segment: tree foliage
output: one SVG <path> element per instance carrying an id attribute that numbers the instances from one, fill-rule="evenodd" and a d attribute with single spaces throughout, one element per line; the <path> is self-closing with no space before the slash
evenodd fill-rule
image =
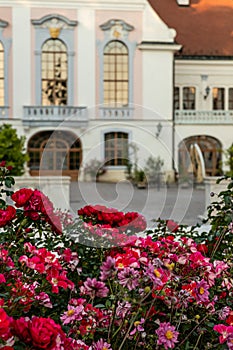
<path id="1" fill-rule="evenodd" d="M 11 174 L 15 176 L 21 176 L 24 172 L 24 163 L 28 160 L 28 156 L 26 152 L 24 147 L 25 141 L 25 136 L 18 136 L 16 130 L 9 124 L 3 124 L 0 128 L 0 160 L 6 161 L 7 165 L 13 167 Z"/>

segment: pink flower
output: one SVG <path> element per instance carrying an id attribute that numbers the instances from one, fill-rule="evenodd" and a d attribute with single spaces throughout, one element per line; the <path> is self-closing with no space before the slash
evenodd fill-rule
<path id="1" fill-rule="evenodd" d="M 53 307 L 50 299 L 47 293 L 43 292 L 40 292 L 39 294 L 35 296 L 35 300 L 38 300 L 40 305 L 42 305 L 46 307 L 51 308 Z"/>
<path id="2" fill-rule="evenodd" d="M 134 323 L 134 327 L 135 327 L 130 333 L 130 335 L 133 335 L 137 332 L 144 332 L 144 328 L 142 326 L 145 321 L 144 317 L 143 319 L 142 317 L 140 321 L 135 321 Z"/>
<path id="3" fill-rule="evenodd" d="M 0 274 L 0 283 L 5 283 L 6 281 L 4 274 Z"/>
<path id="4" fill-rule="evenodd" d="M 76 307 L 71 305 L 68 305 L 68 309 L 61 317 L 62 322 L 63 320 L 63 325 L 67 324 L 72 323 L 77 320 L 78 321 L 82 320 L 84 313 L 83 314 L 84 308 L 83 304 Z"/>
<path id="5" fill-rule="evenodd" d="M 108 256 L 105 262 L 104 261 L 101 267 L 100 266 L 101 274 L 100 279 L 103 281 L 109 278 L 113 277 L 116 271 L 115 263 L 115 259 L 110 256 Z"/>
<path id="6" fill-rule="evenodd" d="M 223 324 L 217 324 L 219 325 L 215 325 L 213 329 L 216 331 L 221 334 L 219 338 L 219 340 L 221 344 L 228 340 L 229 338 L 229 342 L 232 342 L 233 334 L 233 326 L 226 326 Z M 228 349 L 232 349 L 233 347 L 232 347 Z M 228 345 L 229 347 L 229 344 Z"/>
<path id="7" fill-rule="evenodd" d="M 123 319 L 130 313 L 132 306 L 128 301 L 121 301 L 123 302 L 118 301 L 118 304 L 116 310 L 116 316 L 122 319 Z"/>
<path id="8" fill-rule="evenodd" d="M 84 282 L 84 286 L 81 287 L 80 290 L 82 294 L 86 295 L 90 295 L 93 299 L 96 297 L 106 297 L 108 294 L 109 290 L 104 283 L 96 280 L 96 278 L 90 279 L 92 278 L 86 278 L 88 279 Z"/>
<path id="9" fill-rule="evenodd" d="M 177 343 L 178 342 L 177 337 L 178 339 L 179 332 L 175 331 L 175 327 L 173 326 L 168 322 L 163 322 L 165 323 L 160 323 L 160 325 L 158 329 L 154 332 L 158 335 L 157 345 L 163 345 L 165 349 L 166 350 L 170 348 L 171 349 L 175 347 L 175 343 Z"/>
<path id="10" fill-rule="evenodd" d="M 91 350 L 112 350 L 111 345 L 106 342 L 101 338 L 101 339 L 92 345 Z"/>
<path id="11" fill-rule="evenodd" d="M 136 288 L 139 284 L 139 272 L 133 268 L 129 267 L 127 267 L 118 273 L 118 275 L 119 283 L 125 287 L 127 287 L 130 291 Z"/>
<path id="12" fill-rule="evenodd" d="M 175 222 L 172 220 L 167 220 L 166 223 L 167 227 L 170 231 L 174 233 L 178 231 L 179 227 L 179 225 Z"/>
<path id="13" fill-rule="evenodd" d="M 208 302 L 209 300 L 209 290 L 208 292 L 209 286 L 206 281 L 202 279 L 201 282 L 200 282 L 196 284 L 196 288 L 194 290 L 196 300 L 202 302 Z"/>

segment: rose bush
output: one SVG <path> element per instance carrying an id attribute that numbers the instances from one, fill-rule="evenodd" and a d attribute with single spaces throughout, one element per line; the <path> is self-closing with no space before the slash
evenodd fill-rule
<path id="1" fill-rule="evenodd" d="M 176 349 L 233 349 L 233 285 L 232 242 L 233 228 L 232 194 L 233 181 L 229 182 L 228 189 L 220 194 L 218 200 L 209 209 L 210 232 L 198 235 L 197 228 L 182 227 L 170 220 L 158 222 L 157 228 L 152 231 L 146 230 L 145 219 L 139 213 L 126 213 L 100 206 L 87 206 L 81 209 L 77 218 L 71 217 L 69 213 L 56 211 L 49 199 L 37 189 L 21 189 L 13 193 L 10 188 L 14 183 L 8 169 L 1 165 L 0 170 L 1 197 L 0 202 L 0 349 L 6 349 L 89 350 Z"/>

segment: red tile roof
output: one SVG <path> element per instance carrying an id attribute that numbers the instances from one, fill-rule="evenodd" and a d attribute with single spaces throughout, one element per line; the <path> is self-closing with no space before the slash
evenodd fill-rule
<path id="1" fill-rule="evenodd" d="M 150 3 L 159 16 L 170 28 L 174 28 L 178 34 L 175 39 L 177 43 L 183 46 L 180 53 L 176 56 L 207 56 L 216 57 L 233 56 L 233 0 L 190 0 L 190 6 L 179 6 L 176 0 L 149 0 Z"/>

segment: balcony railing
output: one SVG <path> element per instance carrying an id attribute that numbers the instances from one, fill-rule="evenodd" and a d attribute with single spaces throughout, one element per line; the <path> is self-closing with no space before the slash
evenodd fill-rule
<path id="1" fill-rule="evenodd" d="M 9 115 L 8 114 L 9 107 L 7 106 L 0 106 L 0 119 L 8 119 Z"/>
<path id="2" fill-rule="evenodd" d="M 99 118 L 102 119 L 129 119 L 133 118 L 133 112 L 134 108 L 132 107 L 100 107 L 99 110 Z"/>
<path id="3" fill-rule="evenodd" d="M 228 111 L 220 110 L 205 111 L 199 110 L 176 110 L 175 113 L 175 123 L 178 124 L 233 124 L 233 110 Z"/>
<path id="4" fill-rule="evenodd" d="M 61 106 L 24 106 L 23 109 L 24 109 L 23 120 L 23 124 L 27 126 L 40 126 L 44 125 L 51 126 L 56 126 L 62 123 L 68 126 L 79 126 L 83 124 L 87 123 L 87 111 L 86 107 Z"/>

